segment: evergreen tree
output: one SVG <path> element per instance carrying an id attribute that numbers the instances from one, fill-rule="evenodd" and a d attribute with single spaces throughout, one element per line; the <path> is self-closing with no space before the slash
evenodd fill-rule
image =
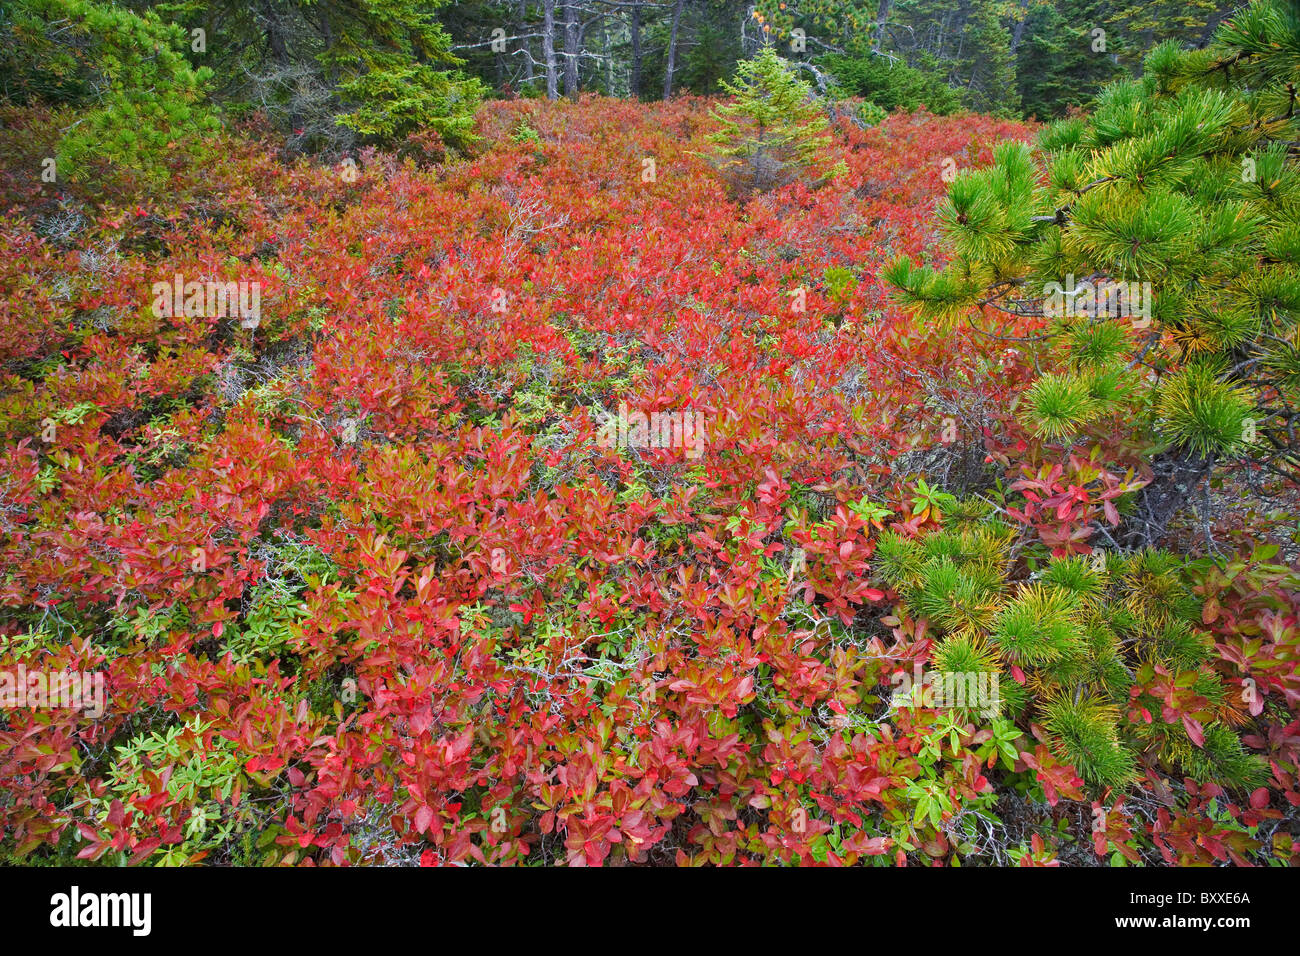
<path id="1" fill-rule="evenodd" d="M 1020 106 L 1016 80 L 1015 58 L 1010 48 L 1011 34 L 1001 21 L 997 10 L 993 6 L 982 5 L 972 11 L 966 28 L 969 42 L 976 52 L 963 63 L 958 74 L 966 92 L 967 105 L 973 109 L 982 112 L 1018 115 Z"/>
<path id="2" fill-rule="evenodd" d="M 1023 113 L 1043 120 L 1062 116 L 1071 105 L 1087 105 L 1101 88 L 1124 72 L 1109 41 L 1105 50 L 1097 49 L 1099 38 L 1092 36 L 1093 24 L 1099 22 L 1095 9 L 1098 4 L 1072 2 L 1061 5 L 1064 10 L 1052 5 L 1040 5 L 1028 12 L 1021 43 L 1017 49 L 1017 83 Z"/>
<path id="3" fill-rule="evenodd" d="M 1173 41 L 1184 47 L 1203 47 L 1210 39 L 1215 29 L 1239 4 L 1239 0 L 1124 0 L 1110 0 L 1100 5 L 1107 8 L 1105 18 L 1111 28 L 1111 33 L 1120 35 L 1121 44 L 1117 51 L 1120 58 L 1126 65 L 1140 66 L 1141 53 L 1165 41 Z"/>
<path id="4" fill-rule="evenodd" d="M 971 0 L 896 0 L 882 29 L 882 52 L 900 56 L 911 66 L 940 77 L 961 95 L 964 107 L 986 112 L 1015 112 L 1018 108 L 1018 93 L 1015 83 L 1015 60 L 1012 48 L 1012 24 L 1009 5 Z"/>
<path id="5" fill-rule="evenodd" d="M 812 172 L 817 165 L 817 154 L 829 142 L 827 117 L 809 85 L 798 77 L 790 64 L 777 55 L 771 46 L 765 46 L 757 56 L 740 64 L 734 81 L 721 84 L 736 100 L 715 109 L 712 114 L 720 123 L 722 128 L 710 136 L 721 173 L 737 192 L 770 190 Z M 844 171 L 841 162 L 809 177 L 814 182 L 822 182 Z"/>
<path id="6" fill-rule="evenodd" d="M 690 42 L 685 43 L 674 82 L 679 88 L 700 95 L 716 94 L 723 88 L 722 84 L 731 76 L 742 57 L 740 41 L 733 24 L 723 17 L 729 4 L 717 2 L 686 7 L 683 29 Z"/>
<path id="7" fill-rule="evenodd" d="M 1140 756 L 1197 781 L 1242 788 L 1260 785 L 1266 773 L 1260 760 L 1250 757 L 1228 724 L 1236 716 L 1224 684 L 1210 665 L 1212 646 L 1192 629 L 1201 620 L 1201 602 L 1181 578 L 1182 562 L 1168 553 L 1148 550 L 1098 563 L 1079 557 L 1052 559 L 1035 580 L 1013 583 L 1015 530 L 992 512 L 992 506 L 977 499 L 956 500 L 944 512 L 944 528 L 914 538 L 892 531 L 880 536 L 873 559 L 874 570 L 899 592 L 908 615 L 926 620 L 937 636 L 931 667 L 942 674 L 990 677 L 982 685 L 998 687 L 997 698 L 965 706 L 962 719 L 985 720 L 994 714 L 1037 722 L 1046 730 L 1053 749 L 1096 789 L 1126 787 L 1136 780 Z M 1183 722 L 1134 718 L 1130 709 L 1136 674 L 1159 665 L 1207 702 L 1202 744 L 1193 743 Z"/>
<path id="8" fill-rule="evenodd" d="M 956 111 L 960 106 L 960 97 L 957 92 L 932 75 L 911 67 L 899 60 L 869 53 L 862 56 L 834 55 L 820 59 L 819 64 L 830 71 L 846 95 L 861 97 L 874 103 L 887 111 L 898 109 L 913 110 L 923 106 L 933 113 L 943 115 Z"/>
<path id="9" fill-rule="evenodd" d="M 57 167 L 73 180 L 86 177 L 91 163 L 100 159 L 135 171 L 150 179 L 162 173 L 161 160 L 170 155 L 201 151 L 206 135 L 218 125 L 203 101 L 211 71 L 192 68 L 184 54 L 188 38 L 181 27 L 163 22 L 153 13 L 136 14 L 115 6 L 83 0 L 18 0 L 0 20 L 0 74 L 4 79 L 4 96 L 17 102 L 40 101 L 74 107 L 80 111 L 58 146 Z"/>
<path id="10" fill-rule="evenodd" d="M 473 114 L 482 94 L 482 85 L 455 69 L 462 63 L 451 51 L 451 40 L 435 16 L 448 0 L 280 0 L 253 5 L 236 0 L 171 0 L 153 5 L 174 21 L 207 31 L 205 59 L 227 80 L 220 91 L 223 99 L 263 110 L 288 136 L 291 149 L 330 152 L 348 148 L 356 138 L 388 146 L 414 130 L 433 129 L 451 146 L 467 146 L 472 140 Z"/>

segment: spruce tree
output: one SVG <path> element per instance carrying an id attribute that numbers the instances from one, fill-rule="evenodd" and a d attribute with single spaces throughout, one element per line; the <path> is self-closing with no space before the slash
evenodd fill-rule
<path id="1" fill-rule="evenodd" d="M 261 109 L 286 135 L 292 151 L 333 153 L 350 148 L 356 139 L 391 147 L 411 132 L 430 129 L 455 148 L 473 143 L 474 113 L 484 91 L 481 83 L 456 69 L 463 64 L 452 51 L 452 40 L 436 17 L 448 0 L 287 0 L 251 5 L 241 0 L 166 0 L 153 4 L 166 18 L 207 30 L 207 51 L 195 60 L 212 67 L 227 81 L 217 92 L 221 99 Z"/>
<path id="2" fill-rule="evenodd" d="M 793 67 L 766 45 L 755 57 L 739 64 L 734 82 L 724 82 L 722 87 L 736 99 L 711 111 L 722 127 L 708 138 L 716 145 L 714 155 L 720 171 L 736 192 L 771 190 L 801 177 L 818 184 L 843 171 L 843 164 L 818 164 L 818 153 L 829 143 L 829 122 L 810 86 L 798 77 Z"/>
<path id="3" fill-rule="evenodd" d="M 1092 32 L 1095 24 L 1101 22 L 1097 11 L 1098 4 L 1072 1 L 1058 6 L 1050 4 L 1036 6 L 1028 12 L 1022 41 L 1016 51 L 1017 82 L 1023 114 L 1045 120 L 1062 116 L 1071 105 L 1086 106 L 1101 88 L 1125 72 L 1113 54 L 1117 38 L 1108 39 L 1105 51 Z"/>
<path id="4" fill-rule="evenodd" d="M 965 107 L 982 112 L 1013 113 L 1018 111 L 1019 94 L 1016 86 L 1015 55 L 1012 49 L 1011 5 L 981 3 L 968 0 L 895 0 L 888 10 L 889 29 L 884 31 L 882 51 L 902 57 L 909 65 L 941 78 L 960 94 Z"/>
<path id="5" fill-rule="evenodd" d="M 989 6 L 980 6 L 972 11 L 967 26 L 967 33 L 970 45 L 975 52 L 970 58 L 960 78 L 967 92 L 968 106 L 977 111 L 1018 116 L 1020 105 L 1016 77 L 1015 57 L 1010 48 L 1011 34 L 1001 21 L 996 8 Z"/>
<path id="6" fill-rule="evenodd" d="M 869 53 L 861 56 L 832 55 L 819 59 L 818 64 L 830 72 L 845 95 L 864 98 L 889 112 L 896 109 L 915 110 L 921 107 L 932 113 L 943 115 L 955 112 L 961 105 L 959 94 L 936 77 L 909 66 L 900 60 Z"/>
<path id="7" fill-rule="evenodd" d="M 364 0 L 356 4 L 340 4 L 335 17 L 335 35 L 319 58 L 330 74 L 344 78 L 337 89 L 346 109 L 338 121 L 373 142 L 390 143 L 416 130 L 431 129 L 452 146 L 465 146 L 473 142 L 474 113 L 483 90 L 478 82 L 450 69 L 462 63 L 451 51 L 451 40 L 436 18 L 436 11 L 446 0 Z"/>

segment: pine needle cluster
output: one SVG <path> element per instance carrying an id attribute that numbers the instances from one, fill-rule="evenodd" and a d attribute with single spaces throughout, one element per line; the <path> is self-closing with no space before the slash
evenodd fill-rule
<path id="1" fill-rule="evenodd" d="M 1211 640 L 1198 629 L 1202 604 L 1184 580 L 1182 560 L 1166 552 L 1150 549 L 1128 555 L 1105 553 L 1054 559 L 1027 580 L 1013 580 L 1015 531 L 987 508 L 966 500 L 949 512 L 943 528 L 912 538 L 891 530 L 879 538 L 872 568 L 899 593 L 910 616 L 927 620 L 938 636 L 931 665 L 945 672 L 998 674 L 1002 713 L 1038 722 L 1048 732 L 1054 748 L 1092 786 L 1122 788 L 1136 782 L 1145 763 L 1225 786 L 1249 786 L 1260 780 L 1260 763 L 1245 752 L 1230 725 L 1241 717 L 1211 664 Z M 1130 692 L 1143 672 L 1158 666 L 1205 701 L 1214 719 L 1205 722 L 1204 744 L 1194 743 L 1182 721 L 1164 722 L 1157 712 L 1151 723 L 1129 719 Z"/>

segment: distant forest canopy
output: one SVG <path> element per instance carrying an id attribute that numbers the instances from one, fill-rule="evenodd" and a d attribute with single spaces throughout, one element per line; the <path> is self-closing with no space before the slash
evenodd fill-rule
<path id="1" fill-rule="evenodd" d="M 1143 54 L 1158 42 L 1172 39 L 1187 46 L 1203 46 L 1237 3 L 1220 0 L 1156 0 L 1149 2 L 1090 0 L 760 0 L 590 0 L 489 3 L 472 1 L 449 4 L 441 16 L 467 69 L 496 91 L 555 97 L 585 92 L 653 99 L 684 91 L 709 95 L 764 43 L 773 43 L 784 57 L 803 64 L 819 84 L 837 82 L 845 93 L 874 99 L 884 107 L 925 105 L 944 112 L 959 108 L 1008 115 L 1060 116 L 1069 106 L 1084 104 L 1109 80 L 1139 71 Z"/>
<path id="2" fill-rule="evenodd" d="M 0 9 L 0 105 L 46 106 L 66 133 L 59 148 L 59 167 L 85 179 L 90 163 L 107 159 L 144 169 L 179 143 L 200 144 L 219 125 L 253 116 L 275 128 L 289 153 L 338 158 L 365 146 L 460 150 L 473 142 L 476 107 L 485 97 L 574 97 L 582 93 L 653 100 L 684 93 L 719 94 L 738 66 L 766 46 L 778 52 L 824 98 L 861 97 L 878 112 L 923 107 L 938 115 L 967 110 L 1005 118 L 1053 119 L 1089 102 L 1107 82 L 1140 72 L 1144 54 L 1162 40 L 1200 48 L 1237 5 L 1223 0 L 773 0 L 461 0 L 8 0 Z"/>

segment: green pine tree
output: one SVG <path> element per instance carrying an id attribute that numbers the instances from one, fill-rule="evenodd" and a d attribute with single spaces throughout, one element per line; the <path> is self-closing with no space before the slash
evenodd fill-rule
<path id="1" fill-rule="evenodd" d="M 1095 788 L 1125 788 L 1134 782 L 1143 754 L 1175 773 L 1238 788 L 1258 785 L 1264 765 L 1246 752 L 1226 721 L 1236 713 L 1225 687 L 1211 667 L 1211 639 L 1197 631 L 1203 605 L 1183 578 L 1183 561 L 1165 551 L 1145 550 L 1127 556 L 1111 553 L 1102 561 L 1084 557 L 1052 558 L 1035 579 L 1014 581 L 1017 533 L 979 499 L 962 499 L 944 511 L 944 528 L 913 538 L 891 531 L 878 538 L 872 570 L 900 594 L 904 610 L 915 619 L 925 619 L 936 640 L 928 668 L 941 674 L 997 675 L 997 710 L 1005 716 L 1037 721 L 1047 732 L 1053 750 Z M 1148 722 L 1130 715 L 1135 675 L 1158 665 L 1206 701 L 1203 748 L 1191 740 L 1181 720 Z M 964 708 L 963 720 L 987 720 L 988 708 Z M 1018 669 L 1023 680 L 1013 679 L 1011 668 Z"/>
<path id="2" fill-rule="evenodd" d="M 1180 46 L 1202 46 L 1211 36 L 1215 27 L 1240 4 L 1234 0 L 1108 0 L 1099 4 L 1111 34 L 1127 38 L 1117 52 L 1122 63 L 1135 68 L 1141 64 L 1140 54 L 1162 42 L 1173 41 Z"/>
<path id="3" fill-rule="evenodd" d="M 881 52 L 900 57 L 910 66 L 940 79 L 958 93 L 964 107 L 983 112 L 1013 114 L 1019 110 L 1015 55 L 1012 50 L 1014 3 L 983 3 L 973 0 L 895 0 L 888 8 L 887 28 L 881 36 Z"/>
<path id="4" fill-rule="evenodd" d="M 474 114 L 484 92 L 482 83 L 461 73 L 451 40 L 436 16 L 449 0 L 287 0 L 251 5 L 241 0 L 164 0 L 153 4 L 168 19 L 207 30 L 206 51 L 194 60 L 212 66 L 226 82 L 216 93 L 232 107 L 259 109 L 284 132 L 292 151 L 336 153 L 350 148 L 357 139 L 383 146 L 396 145 L 412 132 L 433 130 L 451 147 L 466 147 L 474 143 Z"/>
<path id="5" fill-rule="evenodd" d="M 870 53 L 861 56 L 833 55 L 822 58 L 818 63 L 832 73 L 845 95 L 861 97 L 889 112 L 896 109 L 913 110 L 923 106 L 930 112 L 941 115 L 955 112 L 961 105 L 959 94 L 933 75 L 911 67 L 902 61 Z"/>
<path id="6" fill-rule="evenodd" d="M 451 51 L 451 39 L 436 19 L 435 12 L 447 0 L 363 0 L 359 4 L 340 4 L 335 37 L 319 58 L 332 75 L 343 77 L 338 90 L 346 109 L 337 121 L 373 142 L 391 143 L 414 131 L 433 128 L 445 142 L 461 148 L 474 142 L 474 115 L 483 90 L 479 83 L 449 69 L 462 63 Z"/>
<path id="7" fill-rule="evenodd" d="M 58 145 L 57 169 L 73 180 L 89 177 L 94 162 L 111 163 L 152 179 L 165 175 L 164 159 L 202 152 L 208 134 L 218 127 L 215 117 L 204 101 L 211 70 L 193 68 L 184 55 L 189 40 L 182 27 L 164 22 L 150 10 L 140 14 L 109 4 L 82 0 L 18 0 L 0 19 L 0 76 L 4 76 L 4 96 L 19 102 L 38 101 L 75 108 L 76 114 Z"/>

